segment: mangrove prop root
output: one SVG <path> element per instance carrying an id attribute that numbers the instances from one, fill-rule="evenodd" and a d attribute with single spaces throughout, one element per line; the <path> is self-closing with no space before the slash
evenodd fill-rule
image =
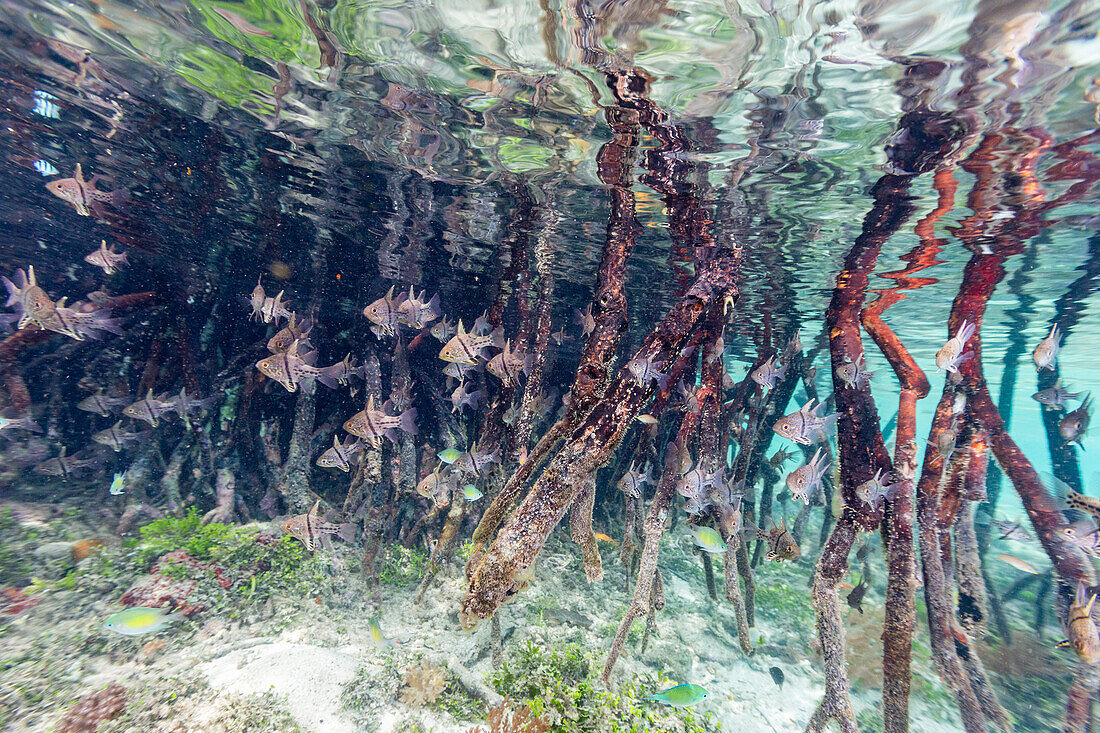
<path id="1" fill-rule="evenodd" d="M 711 560 L 709 553 L 704 552 L 700 553 L 704 571 L 706 584 L 709 596 L 713 601 L 718 599 L 712 560 Z"/>
<path id="2" fill-rule="evenodd" d="M 434 578 L 442 568 L 446 558 L 450 556 L 457 543 L 458 533 L 466 516 L 468 503 L 455 499 L 452 503 L 436 546 L 417 591 L 417 602 L 422 603 L 427 589 Z"/>
<path id="3" fill-rule="evenodd" d="M 629 426 L 656 389 L 654 382 L 639 383 L 624 366 L 606 394 L 573 432 L 505 524 L 473 573 L 462 607 L 463 624 L 470 626 L 479 618 L 488 618 L 515 590 L 514 574 L 532 565 L 544 543 L 590 475 L 612 455 Z M 703 268 L 695 283 L 642 343 L 636 355 L 651 358 L 659 369 L 667 369 L 678 358 L 700 320 L 710 308 L 722 308 L 724 300 L 736 296 L 735 279 L 742 257 L 740 247 L 725 251 Z"/>
<path id="4" fill-rule="evenodd" d="M 813 578 L 812 596 L 818 635 L 825 664 L 825 692 L 806 728 L 807 733 L 824 733 L 830 720 L 835 720 L 843 733 L 857 733 L 858 729 L 849 694 L 849 685 L 845 655 L 845 637 L 839 597 L 836 586 L 856 535 L 854 525 L 845 513 L 837 523 L 830 534 L 817 565 Z"/>
<path id="5" fill-rule="evenodd" d="M 490 630 L 491 654 L 492 665 L 495 669 L 499 669 L 503 664 L 503 648 L 501 630 L 499 617 L 494 615 L 491 620 Z"/>
<path id="6" fill-rule="evenodd" d="M 981 571 L 981 563 L 974 523 L 974 513 L 970 502 L 964 501 L 961 505 L 957 517 L 954 534 L 955 544 L 955 565 L 956 585 L 958 590 L 957 607 L 957 615 L 960 622 L 967 632 L 976 636 L 984 635 L 987 613 L 987 597 L 984 580 Z"/>
<path id="7" fill-rule="evenodd" d="M 602 677 L 604 684 L 609 686 L 611 674 L 627 638 L 634 621 L 650 612 L 655 590 L 655 579 L 660 542 L 663 535 L 675 492 L 675 485 L 679 477 L 681 466 L 679 446 L 689 440 L 698 422 L 699 413 L 689 411 L 683 416 L 676 440 L 670 443 L 666 450 L 662 473 L 645 521 L 640 565 L 631 603 L 619 626 L 604 666 Z"/>
<path id="8" fill-rule="evenodd" d="M 592 526 L 595 492 L 594 482 L 589 481 L 579 494 L 570 511 L 570 526 L 572 540 L 580 545 L 583 555 L 583 565 L 589 582 L 596 582 L 603 578 L 603 572 L 601 560 Z"/>
<path id="9" fill-rule="evenodd" d="M 744 654 L 750 656 L 754 653 L 749 632 L 749 624 L 744 601 L 738 580 L 738 575 L 736 566 L 740 543 L 740 538 L 730 537 L 727 542 L 724 558 L 725 597 L 733 605 L 739 643 Z"/>
<path id="10" fill-rule="evenodd" d="M 856 730 L 849 692 L 837 583 L 847 567 L 847 558 L 858 531 L 871 531 L 883 517 L 881 511 L 859 500 L 855 488 L 881 470 L 885 473 L 895 471 L 880 430 L 877 409 L 868 386 L 859 389 L 847 386 L 835 374 L 846 363 L 859 361 L 864 354 L 859 332 L 860 312 L 867 292 L 869 275 L 873 271 L 883 244 L 908 218 L 913 208 L 907 193 L 913 177 L 886 174 L 873 187 L 874 204 L 863 220 L 862 230 L 847 255 L 826 313 L 836 409 L 839 414 L 838 454 L 843 478 L 841 489 L 846 507 L 824 546 L 814 574 L 813 601 L 819 638 L 824 654 L 826 685 L 825 695 L 806 730 L 822 730 L 829 719 L 836 720 L 843 730 Z M 894 146 L 887 153 L 897 168 L 918 173 L 930 170 L 954 141 L 950 117 L 919 111 L 904 114 L 898 126 L 907 133 L 908 146 Z M 905 693 L 904 685 L 891 686 L 892 718 L 906 707 L 897 699 Z M 908 599 L 895 593 L 893 600 L 908 604 Z M 895 358 L 896 369 L 904 369 L 904 361 Z M 898 570 L 905 572 L 904 559 L 900 560 Z M 904 722 L 898 721 L 896 729 L 904 730 Z"/>
<path id="11" fill-rule="evenodd" d="M 236 482 L 233 472 L 226 468 L 222 468 L 217 471 L 215 494 L 216 504 L 215 508 L 209 511 L 203 516 L 201 521 L 203 525 L 214 523 L 230 524 L 235 516 L 235 486 Z"/>

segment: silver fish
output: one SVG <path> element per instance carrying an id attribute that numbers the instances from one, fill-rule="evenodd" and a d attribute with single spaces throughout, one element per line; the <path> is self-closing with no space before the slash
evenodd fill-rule
<path id="1" fill-rule="evenodd" d="M 383 438 L 387 438 L 394 443 L 396 439 L 396 430 L 400 430 L 414 436 L 418 432 L 415 422 L 417 412 L 416 408 L 411 408 L 396 416 L 388 414 L 387 409 L 391 406 L 389 401 L 383 403 L 381 410 L 375 408 L 374 397 L 370 395 L 366 408 L 345 421 L 343 427 L 346 432 L 363 439 L 375 447 L 381 447 Z"/>
<path id="2" fill-rule="evenodd" d="M 120 336 L 124 333 L 119 320 L 112 318 L 110 309 L 94 307 L 88 308 L 89 304 L 78 302 L 69 307 L 65 305 L 66 297 L 57 302 L 53 314 L 39 322 L 42 328 L 68 336 L 76 340 L 97 339 L 101 337 L 101 332 L 106 331 Z"/>
<path id="3" fill-rule="evenodd" d="M 481 364 L 466 364 L 451 362 L 443 369 L 444 375 L 461 380 L 474 373 L 481 371 L 483 368 Z"/>
<path id="4" fill-rule="evenodd" d="M 360 440 L 349 440 L 345 443 L 341 443 L 338 436 L 334 434 L 333 446 L 325 451 L 316 461 L 316 465 L 327 468 L 334 467 L 338 468 L 344 472 L 349 472 L 351 464 L 356 455 L 367 446 Z"/>
<path id="5" fill-rule="evenodd" d="M 773 427 L 774 432 L 797 443 L 808 445 L 826 440 L 828 436 L 835 428 L 838 417 L 838 413 L 821 416 L 815 414 L 820 405 L 815 407 L 816 399 L 811 399 L 796 412 L 783 417 L 776 421 Z"/>
<path id="6" fill-rule="evenodd" d="M 98 414 L 104 417 L 108 417 L 119 408 L 132 402 L 132 399 L 128 397 L 110 397 L 101 393 L 97 393 L 83 399 L 77 404 L 77 408 L 84 411 Z"/>
<path id="7" fill-rule="evenodd" d="M 476 318 L 471 328 L 470 332 L 476 335 L 481 336 L 488 335 L 494 330 L 488 319 L 488 314 L 485 310 L 481 315 Z"/>
<path id="8" fill-rule="evenodd" d="M 943 369 L 950 373 L 956 373 L 959 365 L 971 358 L 973 354 L 962 355 L 966 344 L 976 331 L 976 326 L 964 320 L 957 331 L 937 353 L 935 360 L 937 365 L 937 372 Z"/>
<path id="9" fill-rule="evenodd" d="M 1080 439 L 1085 436 L 1090 422 L 1091 398 L 1087 395 L 1084 402 L 1077 408 L 1068 414 L 1059 421 L 1059 432 L 1065 443 L 1080 445 Z"/>
<path id="10" fill-rule="evenodd" d="M 525 374 L 529 371 L 531 360 L 531 355 L 525 355 L 521 347 L 512 352 L 510 348 L 510 341 L 506 341 L 503 351 L 487 361 L 486 368 L 488 372 L 506 384 L 518 384 L 520 372 Z"/>
<path id="11" fill-rule="evenodd" d="M 26 271 L 21 269 L 17 270 L 14 282 L 5 277 L 0 278 L 8 292 L 9 296 L 5 305 L 16 309 L 21 314 L 16 326 L 20 330 L 33 322 L 39 325 L 53 316 L 56 310 L 56 305 L 43 289 L 37 283 L 33 266 L 29 266 Z"/>
<path id="12" fill-rule="evenodd" d="M 438 467 L 426 476 L 417 484 L 416 491 L 421 497 L 432 499 L 434 506 L 439 507 L 444 507 L 449 505 L 456 486 L 455 477 L 443 475 Z"/>
<path id="13" fill-rule="evenodd" d="M 328 542 L 328 536 L 335 534 L 343 540 L 350 543 L 354 539 L 355 525 L 351 523 L 337 524 L 326 522 L 318 515 L 319 501 L 307 513 L 290 517 L 282 523 L 283 531 L 302 541 L 308 551 L 313 551 L 318 544 L 324 544 Z"/>
<path id="14" fill-rule="evenodd" d="M 750 374 L 750 379 L 757 384 L 768 389 L 773 389 L 777 381 L 784 379 L 789 368 L 789 364 L 783 362 L 777 367 L 775 357 L 771 356 L 759 367 Z"/>
<path id="15" fill-rule="evenodd" d="M 441 342 L 445 343 L 453 337 L 457 331 L 455 323 L 445 316 L 439 322 L 432 326 L 429 332 L 432 336 Z"/>
<path id="16" fill-rule="evenodd" d="M 864 357 L 862 353 L 854 363 L 850 359 L 836 369 L 836 375 L 845 385 L 848 389 L 861 389 L 868 385 L 874 373 L 865 369 Z"/>
<path id="17" fill-rule="evenodd" d="M 643 357 L 639 355 L 627 363 L 626 368 L 633 376 L 638 385 L 644 387 L 650 382 L 656 381 L 660 390 L 665 390 L 668 385 L 669 376 L 658 369 L 653 355 Z"/>
<path id="18" fill-rule="evenodd" d="M 463 472 L 476 474 L 480 476 L 483 475 L 483 470 L 490 464 L 494 463 L 499 464 L 499 453 L 495 448 L 490 451 L 479 450 L 475 444 L 468 452 L 463 454 L 456 459 L 453 465 L 455 469 Z"/>
<path id="19" fill-rule="evenodd" d="M 286 351 L 295 340 L 301 341 L 300 348 L 312 348 L 308 337 L 313 327 L 313 322 L 309 317 L 299 322 L 297 314 L 291 313 L 287 324 L 267 341 L 267 349 L 274 354 Z"/>
<path id="20" fill-rule="evenodd" d="M 282 300 L 285 291 L 281 291 L 273 298 L 269 297 L 265 299 L 261 306 L 258 314 L 261 321 L 265 323 L 277 322 L 282 319 L 289 320 L 293 313 L 288 307 L 288 303 Z"/>
<path id="21" fill-rule="evenodd" d="M 1100 529 L 1091 519 L 1087 519 L 1063 526 L 1061 530 L 1064 537 L 1079 547 L 1087 554 L 1093 557 L 1100 557 Z"/>
<path id="22" fill-rule="evenodd" d="M 574 309 L 574 322 L 582 327 L 582 337 L 586 337 L 595 330 L 596 324 L 592 312 L 592 306 L 590 303 L 582 313 L 579 309 Z"/>
<path id="23" fill-rule="evenodd" d="M 1052 326 L 1048 336 L 1041 341 L 1033 351 L 1033 360 L 1038 371 L 1045 369 L 1054 369 L 1054 363 L 1059 350 L 1062 337 L 1057 324 Z"/>
<path id="24" fill-rule="evenodd" d="M 397 318 L 399 323 L 418 330 L 423 329 L 426 325 L 439 318 L 442 314 L 439 305 L 439 294 L 434 295 L 429 301 L 423 300 L 425 294 L 423 290 L 418 297 L 414 297 L 412 285 L 410 286 L 409 295 L 397 308 Z"/>
<path id="25" fill-rule="evenodd" d="M 121 253 L 115 252 L 113 248 L 108 248 L 106 244 L 105 240 L 101 240 L 101 244 L 98 249 L 85 257 L 84 261 L 92 265 L 102 268 L 107 275 L 112 275 L 118 271 L 120 265 L 128 264 L 127 253 L 123 252 Z"/>
<path id="26" fill-rule="evenodd" d="M 904 480 L 889 484 L 884 484 L 882 480 L 883 470 L 879 469 L 872 478 L 856 487 L 855 493 L 860 500 L 872 506 L 877 511 L 883 500 L 893 499 L 899 490 L 904 487 Z"/>
<path id="27" fill-rule="evenodd" d="M 1037 392 L 1032 395 L 1032 399 L 1044 405 L 1057 409 L 1064 409 L 1068 400 L 1075 400 L 1080 399 L 1082 393 L 1078 392 L 1077 393 L 1071 392 L 1061 386 L 1061 379 L 1056 381 L 1054 386 Z"/>
<path id="28" fill-rule="evenodd" d="M 147 431 L 128 432 L 122 429 L 122 422 L 118 421 L 111 427 L 93 434 L 92 440 L 96 442 L 107 446 L 118 452 L 127 446 L 140 440 L 149 432 Z"/>
<path id="29" fill-rule="evenodd" d="M 103 460 L 94 456 L 84 458 L 80 457 L 83 452 L 70 456 L 66 456 L 66 448 L 63 447 L 59 455 L 36 465 L 33 470 L 37 473 L 50 476 L 59 476 L 66 480 L 71 475 L 85 469 L 97 467 L 103 464 Z"/>
<path id="30" fill-rule="evenodd" d="M 301 341 L 296 339 L 287 351 L 276 354 L 256 362 L 257 369 L 266 376 L 279 382 L 289 392 L 297 391 L 299 384 L 305 379 L 311 377 L 332 389 L 336 389 L 338 384 L 337 375 L 342 371 L 342 362 L 323 368 L 315 367 L 316 351 L 312 350 L 300 355 Z"/>
<path id="31" fill-rule="evenodd" d="M 73 177 L 51 181 L 46 184 L 47 190 L 54 195 L 74 205 L 79 215 L 88 217 L 93 212 L 101 216 L 101 204 L 106 203 L 116 206 L 127 198 L 126 192 L 122 191 L 105 192 L 97 190 L 95 185 L 100 176 L 94 176 L 88 181 L 84 180 L 80 164 L 77 163 Z"/>
<path id="32" fill-rule="evenodd" d="M 703 497 L 705 488 L 720 488 L 724 482 L 724 470 L 709 474 L 700 468 L 696 467 L 682 475 L 675 487 L 676 492 L 687 498 L 698 498 Z"/>
<path id="33" fill-rule="evenodd" d="M 195 399 L 186 393 L 186 387 L 181 387 L 180 393 L 174 400 L 174 406 L 177 413 L 182 419 L 187 420 L 190 415 L 202 413 L 214 404 L 217 398 L 213 396 L 203 399 Z"/>
<path id="34" fill-rule="evenodd" d="M 623 475 L 617 483 L 617 488 L 624 492 L 628 496 L 634 499 L 641 499 L 646 485 L 652 482 L 653 478 L 644 468 L 640 469 L 633 463 L 627 473 Z"/>
<path id="35" fill-rule="evenodd" d="M 458 386 L 452 393 L 450 397 L 452 404 L 452 412 L 461 413 L 463 407 L 468 407 L 472 410 L 476 410 L 480 403 L 482 395 L 481 390 L 469 390 L 466 382 L 461 382 Z"/>
<path id="36" fill-rule="evenodd" d="M 820 446 L 807 464 L 789 473 L 785 480 L 786 485 L 794 498 L 808 505 L 811 497 L 815 495 L 821 487 L 822 478 L 830 468 L 831 464 L 824 455 L 823 450 Z"/>
<path id="37" fill-rule="evenodd" d="M 123 410 L 123 414 L 130 418 L 148 422 L 152 427 L 157 427 L 161 416 L 175 411 L 176 407 L 175 402 L 163 399 L 164 395 L 158 398 L 154 398 L 151 388 L 145 397 L 130 405 Z"/>
<path id="38" fill-rule="evenodd" d="M 364 308 L 363 315 L 377 326 L 376 336 L 395 336 L 398 324 L 398 309 L 403 298 L 402 294 L 394 298 L 394 286 L 391 286 L 387 293 Z"/>
<path id="39" fill-rule="evenodd" d="M 504 344 L 503 330 L 499 327 L 488 335 L 477 335 L 472 332 L 467 333 L 460 318 L 457 328 L 456 335 L 449 340 L 440 351 L 439 358 L 445 361 L 470 365 L 477 364 L 482 356 L 481 351 L 491 346 L 499 348 Z"/>
<path id="40" fill-rule="evenodd" d="M 1006 520 L 994 520 L 992 524 L 1001 534 L 999 540 L 1010 540 L 1024 542 L 1031 541 L 1032 537 L 1027 531 L 1023 524 Z"/>

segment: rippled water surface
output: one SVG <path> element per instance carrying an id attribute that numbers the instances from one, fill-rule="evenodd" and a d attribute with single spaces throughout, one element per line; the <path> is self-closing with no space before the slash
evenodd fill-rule
<path id="1" fill-rule="evenodd" d="M 1100 12 L 1088 2 L 786 2 L 269 0 L 112 3 L 11 0 L 0 5 L 1 267 L 10 294 L 0 327 L 0 729 L 32 731 L 444 731 L 821 730 L 824 724 L 866 731 L 1090 731 L 1100 676 L 1100 607 L 1093 611 L 1100 465 L 1087 428 L 1088 394 L 1100 388 L 1095 292 L 1100 274 Z M 781 421 L 812 398 L 839 414 L 836 430 L 783 433 Z M 441 324 L 458 324 L 482 338 L 458 337 L 475 370 L 456 380 Z M 936 368 L 946 340 L 977 321 L 955 372 Z M 822 471 L 803 501 L 793 475 L 820 450 Z M 1061 347 L 1050 360 L 1032 353 L 1056 325 Z M 1040 405 L 1035 391 L 1068 388 L 1065 405 Z M 770 357 L 785 368 L 773 381 L 749 377 Z"/>

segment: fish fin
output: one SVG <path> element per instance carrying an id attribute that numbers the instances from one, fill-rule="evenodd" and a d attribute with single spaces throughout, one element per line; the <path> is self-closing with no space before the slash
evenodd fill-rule
<path id="1" fill-rule="evenodd" d="M 330 389 L 337 389 L 339 386 L 339 382 L 335 375 L 341 371 L 344 365 L 342 361 L 327 367 L 318 369 L 315 376 L 317 380 Z"/>
<path id="2" fill-rule="evenodd" d="M 341 523 L 338 527 L 337 535 L 340 539 L 349 544 L 354 541 L 356 532 L 356 525 L 353 523 Z"/>
<path id="3" fill-rule="evenodd" d="M 400 415 L 398 427 L 406 433 L 413 435 L 418 434 L 418 429 L 415 422 L 417 416 L 417 412 L 416 408 L 409 408 Z"/>
<path id="4" fill-rule="evenodd" d="M 976 331 L 976 325 L 971 323 L 964 319 L 961 324 L 956 336 L 964 346 L 969 339 L 973 336 Z"/>

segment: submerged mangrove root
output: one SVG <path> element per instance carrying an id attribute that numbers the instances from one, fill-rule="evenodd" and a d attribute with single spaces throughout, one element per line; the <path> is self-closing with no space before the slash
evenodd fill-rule
<path id="1" fill-rule="evenodd" d="M 230 524 L 235 516 L 235 487 L 236 481 L 233 473 L 227 468 L 218 469 L 216 480 L 216 486 L 215 490 L 216 504 L 215 508 L 209 511 L 203 516 L 201 522 L 204 525 L 212 523 Z"/>
<path id="2" fill-rule="evenodd" d="M 635 620 L 651 613 L 655 589 L 655 580 L 660 542 L 664 533 L 681 468 L 679 446 L 689 440 L 697 425 L 699 413 L 689 412 L 683 417 L 676 440 L 670 443 L 666 451 L 662 474 L 645 520 L 641 561 L 631 603 L 619 626 L 604 666 L 602 677 L 605 684 L 610 686 L 610 676 Z"/>
<path id="3" fill-rule="evenodd" d="M 754 653 L 749 632 L 749 626 L 745 603 L 743 598 L 738 580 L 737 565 L 738 552 L 743 552 L 741 539 L 737 537 L 726 537 L 727 542 L 724 560 L 725 598 L 733 604 L 737 630 L 737 634 L 740 646 L 744 654 L 750 656 Z"/>
<path id="4" fill-rule="evenodd" d="M 636 416 L 656 390 L 653 382 L 639 383 L 628 369 L 624 368 L 584 420 L 554 457 L 522 503 L 515 510 L 473 572 L 462 607 L 461 615 L 464 626 L 471 627 L 481 618 L 488 618 L 500 604 L 515 592 L 514 573 L 532 566 L 545 541 L 594 471 L 607 462 Z M 711 308 L 723 308 L 723 302 L 735 296 L 734 280 L 742 255 L 740 248 L 726 251 L 706 266 L 695 283 L 645 340 L 636 354 L 636 358 L 649 358 L 658 369 L 666 370 L 677 360 L 701 318 Z"/>
<path id="5" fill-rule="evenodd" d="M 572 540 L 580 545 L 583 555 L 583 565 L 589 582 L 596 582 L 602 579 L 603 573 L 601 558 L 597 546 L 597 541 L 592 526 L 592 516 L 595 498 L 595 484 L 593 479 L 588 482 L 575 501 L 570 511 L 570 524 Z"/>

